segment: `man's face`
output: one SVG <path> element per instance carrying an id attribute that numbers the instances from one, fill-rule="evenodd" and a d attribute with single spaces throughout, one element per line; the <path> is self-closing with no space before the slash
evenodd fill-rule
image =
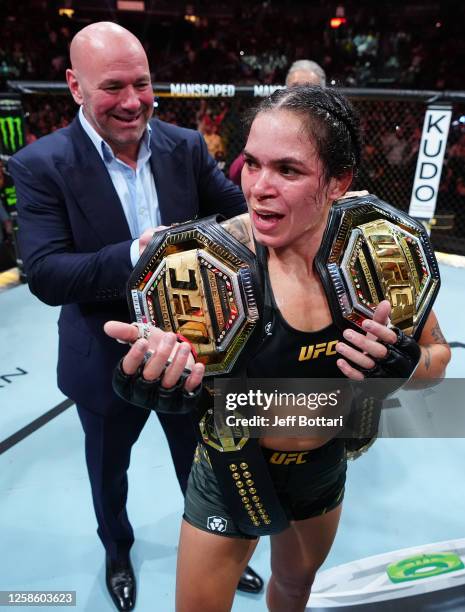
<path id="1" fill-rule="evenodd" d="M 106 48 L 92 53 L 84 69 L 73 71 L 67 78 L 74 99 L 82 105 L 86 118 L 103 139 L 111 146 L 115 153 L 131 149 L 139 143 L 153 112 L 153 93 L 147 59 L 143 49 L 133 48 Z"/>

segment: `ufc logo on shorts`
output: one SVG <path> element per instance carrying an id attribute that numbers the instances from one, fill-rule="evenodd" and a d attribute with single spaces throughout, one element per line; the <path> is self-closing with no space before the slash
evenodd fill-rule
<path id="1" fill-rule="evenodd" d="M 335 346 L 339 340 L 333 340 L 333 341 L 321 343 L 314 345 L 305 346 L 301 347 L 299 358 L 298 361 L 303 361 L 317 358 L 321 355 L 330 356 L 336 354 Z"/>
<path id="2" fill-rule="evenodd" d="M 291 452 L 287 453 L 283 452 L 274 452 L 270 459 L 270 463 L 277 464 L 289 465 L 291 463 L 301 464 L 306 463 L 305 455 L 308 454 L 308 451 L 301 452 Z"/>
<path id="3" fill-rule="evenodd" d="M 212 531 L 221 532 L 225 532 L 227 527 L 227 520 L 219 516 L 210 516 L 207 520 L 207 528 Z"/>

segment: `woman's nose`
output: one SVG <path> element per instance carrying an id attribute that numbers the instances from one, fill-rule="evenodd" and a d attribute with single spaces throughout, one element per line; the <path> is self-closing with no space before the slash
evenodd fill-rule
<path id="1" fill-rule="evenodd" d="M 262 198 L 267 196 L 273 193 L 274 187 L 271 175 L 268 169 L 263 168 L 255 174 L 253 183 L 250 190 L 252 195 L 257 198 Z"/>

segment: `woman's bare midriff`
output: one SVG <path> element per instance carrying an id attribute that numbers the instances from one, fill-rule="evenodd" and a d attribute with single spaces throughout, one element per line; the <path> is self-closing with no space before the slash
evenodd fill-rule
<path id="1" fill-rule="evenodd" d="M 331 437 L 321 438 L 305 438 L 301 437 L 297 438 L 267 437 L 259 438 L 259 444 L 264 447 L 280 451 L 300 451 L 313 450 L 322 446 L 331 440 Z"/>

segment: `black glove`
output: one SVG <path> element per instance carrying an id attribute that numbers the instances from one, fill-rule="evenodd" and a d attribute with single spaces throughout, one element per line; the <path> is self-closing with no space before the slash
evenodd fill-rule
<path id="1" fill-rule="evenodd" d="M 397 328 L 393 328 L 397 335 L 397 341 L 393 344 L 384 344 L 387 348 L 387 355 L 383 358 L 377 359 L 373 358 L 375 365 L 372 369 L 367 369 L 359 368 L 367 379 L 377 378 L 381 378 L 385 379 L 390 378 L 408 380 L 415 370 L 420 359 L 421 353 L 420 347 L 413 337 L 407 335 Z"/>
<path id="2" fill-rule="evenodd" d="M 175 386 L 168 388 L 161 387 L 161 379 L 164 373 L 157 379 L 153 381 L 148 381 L 143 378 L 140 368 L 134 375 L 127 375 L 122 371 L 122 359 L 114 370 L 112 383 L 114 391 L 124 400 L 135 405 L 161 413 L 178 414 L 186 414 L 195 410 L 202 390 L 202 383 L 191 393 L 185 392 L 184 383 L 191 372 L 186 368 Z"/>

